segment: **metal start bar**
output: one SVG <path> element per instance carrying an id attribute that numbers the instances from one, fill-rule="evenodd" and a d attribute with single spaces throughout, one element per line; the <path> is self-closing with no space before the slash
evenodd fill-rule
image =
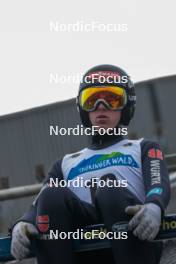
<path id="1" fill-rule="evenodd" d="M 91 239 L 86 239 L 74 240 L 74 246 L 75 252 L 81 252 L 95 250 L 109 248 L 111 247 L 110 240 L 106 239 L 107 238 L 103 239 L 98 238 L 98 233 L 101 232 L 108 232 L 103 224 L 97 224 L 99 225 L 94 225 L 85 227 L 83 233 L 89 232 L 90 233 L 94 231 L 92 230 L 96 230 L 96 232 L 97 238 Z M 167 239 L 176 238 L 176 214 L 174 215 L 169 215 L 165 216 L 162 222 L 160 230 L 155 240 L 160 240 Z M 10 252 L 11 238 L 12 237 L 3 237 L 1 238 L 0 239 L 0 261 L 3 262 L 7 261 L 14 260 Z M 116 232 L 127 232 L 128 230 L 128 225 L 127 221 L 122 223 L 117 223 L 116 226 Z M 32 246 L 31 253 L 29 257 L 35 257 L 35 241 L 34 239 Z"/>

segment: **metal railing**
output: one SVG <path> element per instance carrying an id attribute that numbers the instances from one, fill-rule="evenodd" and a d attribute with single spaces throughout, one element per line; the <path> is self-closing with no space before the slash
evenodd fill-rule
<path id="1" fill-rule="evenodd" d="M 169 172 L 171 172 L 176 171 L 176 153 L 172 153 L 174 154 L 168 154 L 165 156 L 167 165 L 168 167 Z"/>
<path id="2" fill-rule="evenodd" d="M 7 200 L 20 198 L 34 195 L 38 193 L 39 193 L 40 190 L 42 186 L 42 184 L 32 184 L 34 185 L 29 185 L 25 186 L 15 187 L 7 189 L 1 190 L 0 193 L 0 201 L 2 201 Z"/>

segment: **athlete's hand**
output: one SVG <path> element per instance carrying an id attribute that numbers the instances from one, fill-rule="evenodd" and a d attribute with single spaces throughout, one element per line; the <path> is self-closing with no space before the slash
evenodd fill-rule
<path id="1" fill-rule="evenodd" d="M 153 203 L 149 203 L 147 204 L 142 205 L 128 206 L 125 210 L 125 212 L 130 215 L 134 215 L 132 219 L 130 220 L 129 225 L 129 230 L 133 230 L 133 234 L 139 238 L 139 239 L 144 240 L 152 241 L 156 236 L 159 230 L 161 222 L 161 210 L 159 206 Z"/>
<path id="2" fill-rule="evenodd" d="M 12 233 L 11 252 L 11 253 L 14 257 L 16 259 L 20 260 L 26 257 L 30 252 L 30 250 L 29 249 L 31 244 L 30 239 L 33 235 L 34 236 L 38 235 L 38 232 L 35 226 L 29 223 L 24 222 L 20 221 L 22 222 L 17 223 L 13 229 Z"/>

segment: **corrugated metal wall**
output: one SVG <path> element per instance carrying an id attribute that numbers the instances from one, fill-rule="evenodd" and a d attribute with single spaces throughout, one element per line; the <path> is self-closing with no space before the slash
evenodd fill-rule
<path id="1" fill-rule="evenodd" d="M 0 117 L 0 177 L 8 177 L 10 187 L 35 183 L 37 181 L 35 177 L 35 166 L 39 164 L 44 164 L 46 174 L 53 161 L 65 154 L 76 151 L 86 145 L 89 140 L 86 136 L 49 136 L 49 125 L 64 127 L 75 127 L 79 122 L 79 116 L 76 109 L 75 102 L 75 98 L 67 101 L 53 104 L 2 117 Z M 129 128 L 129 132 L 132 137 L 140 136 L 156 139 L 160 133 L 159 139 L 167 153 L 176 152 L 176 142 L 175 131 L 176 125 L 174 119 L 174 110 L 176 94 L 175 83 L 176 85 L 176 76 L 172 76 L 143 82 L 136 84 L 137 95 L 138 99 L 135 117 Z M 0 202 L 0 232 L 7 233 L 7 226 L 22 214 L 26 209 L 33 198 L 18 199 L 13 201 Z M 156 93 L 157 104 L 151 101 L 152 90 Z M 155 106 L 159 112 L 159 117 L 155 112 Z M 162 132 L 158 133 L 158 127 L 162 128 Z"/>
<path id="2" fill-rule="evenodd" d="M 35 174 L 35 166 L 39 164 L 44 164 L 46 174 L 53 162 L 64 154 L 72 152 L 87 144 L 88 140 L 85 136 L 49 136 L 49 127 L 50 125 L 62 127 L 75 127 L 79 121 L 79 116 L 75 104 L 75 98 L 67 101 L 54 104 L 6 116 L 0 118 L 0 177 L 9 177 L 9 187 L 21 186 L 38 182 L 36 181 Z M 7 226 L 20 216 L 26 209 L 33 199 L 33 197 L 30 198 L 20 199 L 12 201 L 0 202 L 0 232 L 7 233 Z"/>
<path id="3" fill-rule="evenodd" d="M 81 145 L 85 145 L 87 141 L 86 137 L 82 136 L 55 136 L 57 135 L 50 136 L 49 133 L 50 129 L 49 128 L 50 125 L 59 125 L 59 127 L 74 127 L 78 122 L 79 117 L 76 109 L 74 105 L 74 99 L 68 101 L 39 108 L 1 118 L 0 121 L 0 136 L 1 154 L 2 156 L 0 170 L 0 176 L 8 176 L 10 181 L 10 187 L 23 185 L 35 182 L 34 171 L 34 166 L 41 163 L 45 164 L 47 170 L 53 161 L 68 152 L 72 152 L 77 148 L 78 150 Z"/>
<path id="4" fill-rule="evenodd" d="M 130 133 L 139 137 L 145 137 L 157 140 L 160 142 L 166 153 L 171 153 L 176 152 L 176 136 L 175 138 L 176 125 L 174 116 L 175 114 L 175 107 L 176 85 L 176 76 L 170 76 L 147 81 L 136 84 L 137 98 L 137 105 L 136 109 L 135 116 L 129 128 Z M 154 96 L 157 97 L 152 101 Z"/>

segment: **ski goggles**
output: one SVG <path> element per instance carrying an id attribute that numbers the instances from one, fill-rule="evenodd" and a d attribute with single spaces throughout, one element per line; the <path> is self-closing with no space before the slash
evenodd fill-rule
<path id="1" fill-rule="evenodd" d="M 126 92 L 123 88 L 115 86 L 108 86 L 104 87 L 92 87 L 84 89 L 80 94 L 79 99 L 79 103 L 82 109 L 88 112 L 94 111 L 95 110 L 99 103 L 103 103 L 108 109 L 113 110 L 119 110 L 123 109 L 126 104 L 127 101 L 127 97 Z"/>

